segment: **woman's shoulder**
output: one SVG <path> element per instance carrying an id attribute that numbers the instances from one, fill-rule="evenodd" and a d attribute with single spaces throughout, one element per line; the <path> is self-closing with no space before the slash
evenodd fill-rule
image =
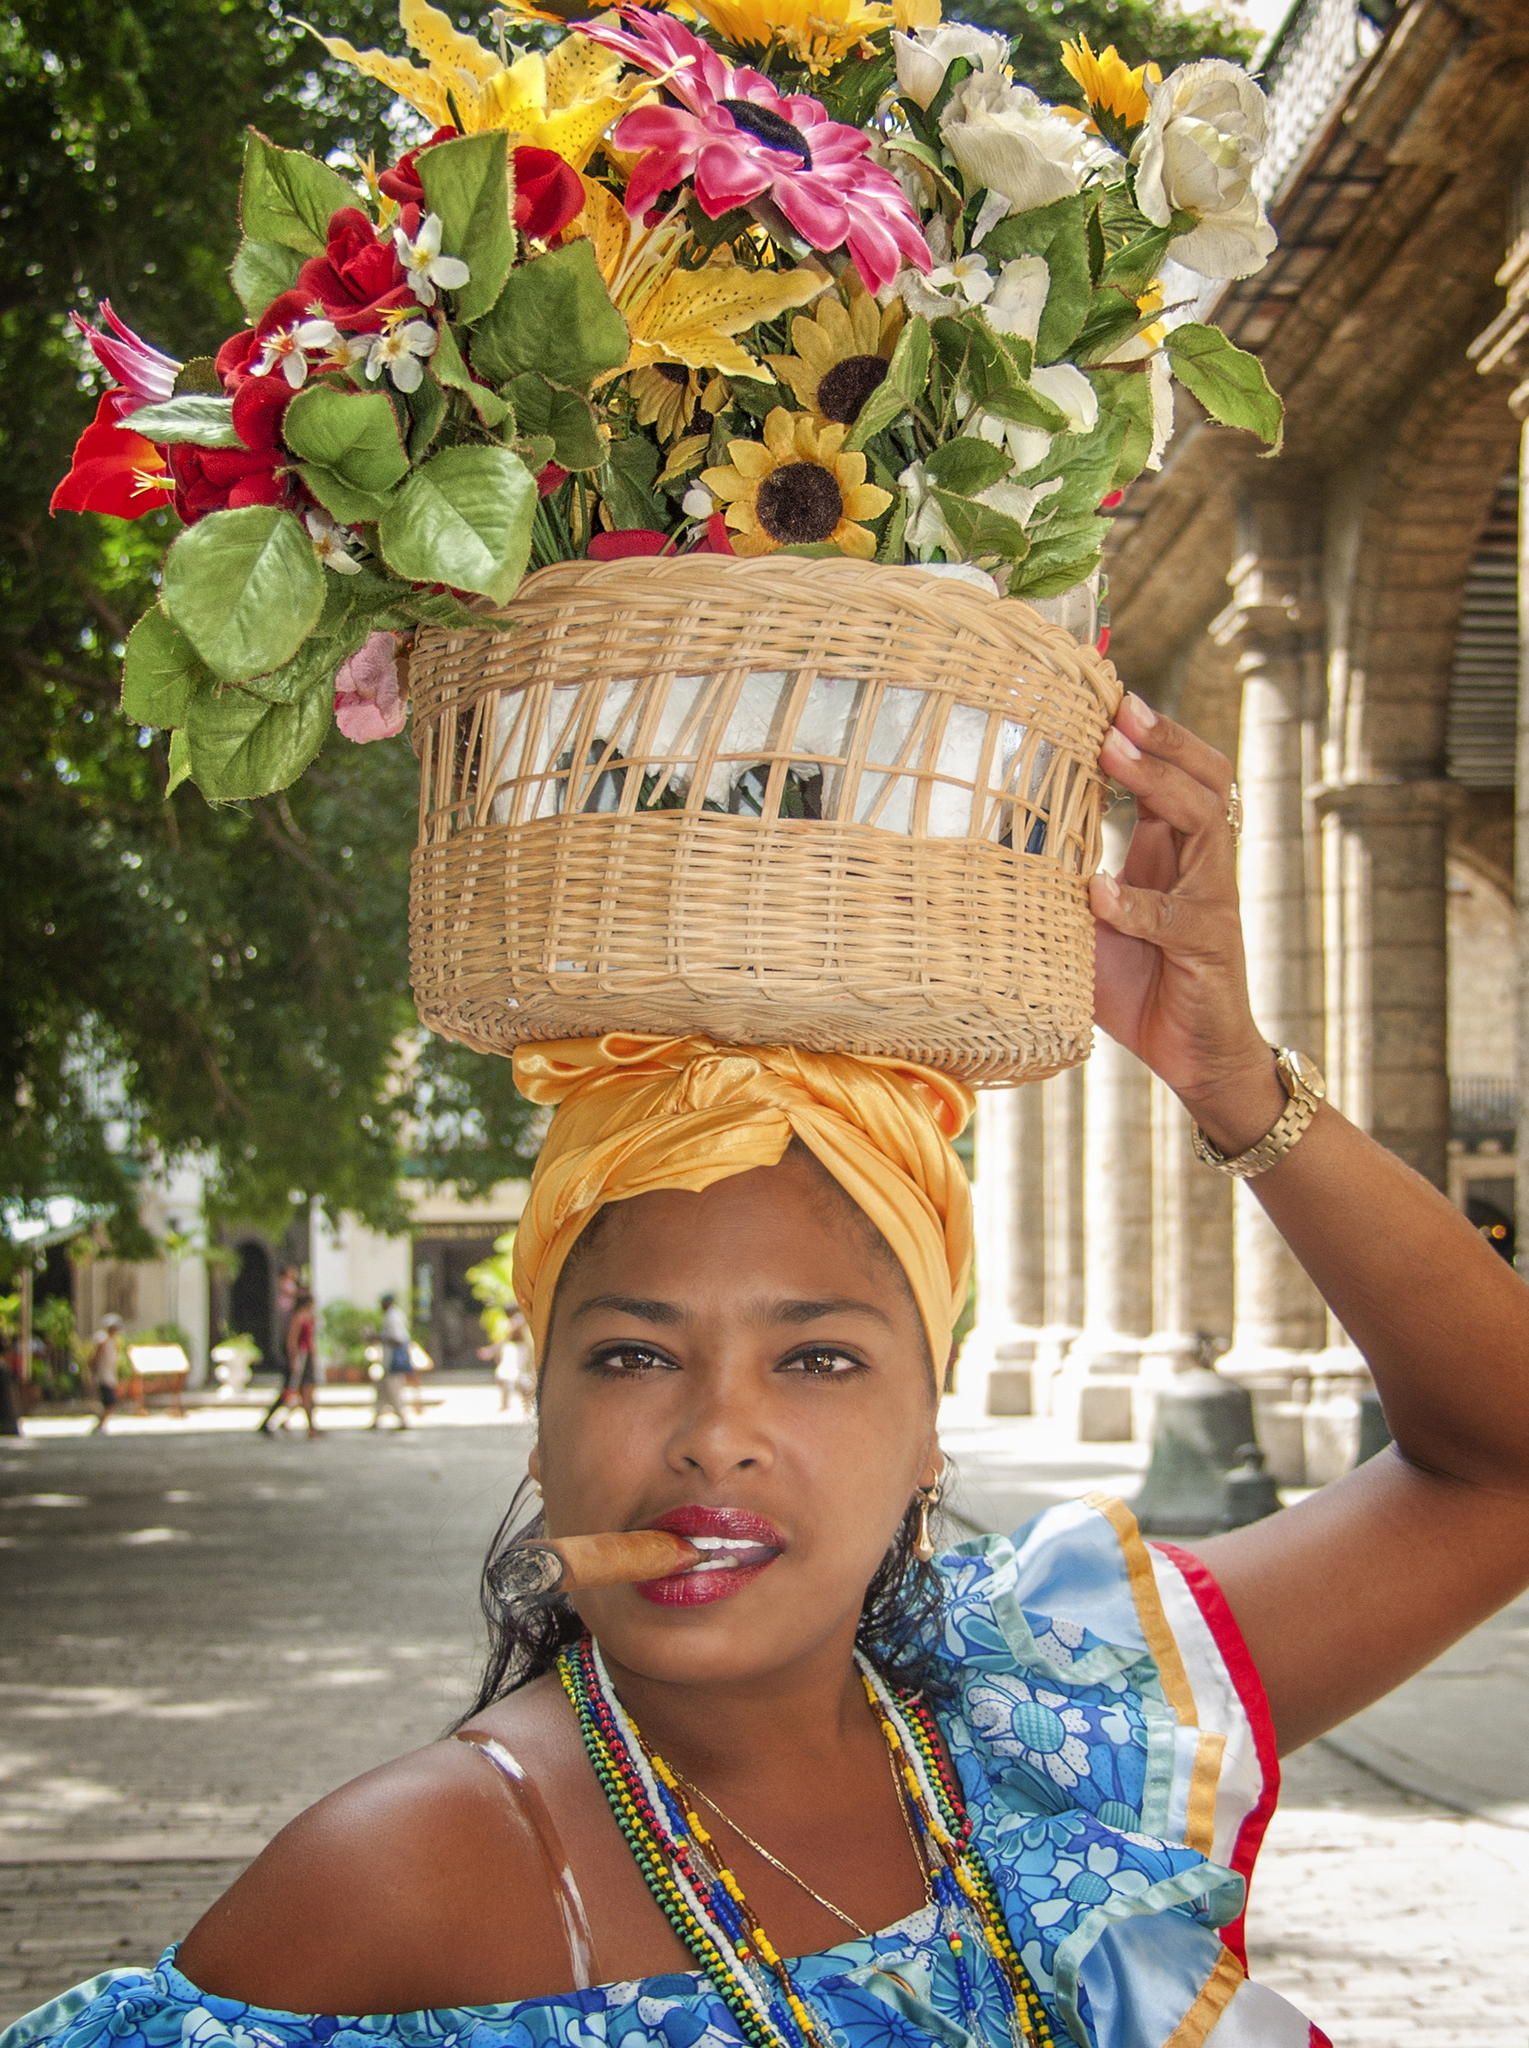
<path id="1" fill-rule="evenodd" d="M 562 1949 L 560 1925 L 532 1835 L 506 1822 L 507 1785 L 473 1743 L 447 1738 L 396 1758 L 324 1796 L 285 1827 L 190 1932 L 176 1955 L 177 1970 L 199 1991 L 279 2011 L 332 2015 L 362 2015 L 503 2002 L 544 1989 L 545 1957 Z M 497 1710 L 492 1731 L 503 1739 L 531 1734 L 543 1705 L 532 1686 L 516 1711 Z"/>

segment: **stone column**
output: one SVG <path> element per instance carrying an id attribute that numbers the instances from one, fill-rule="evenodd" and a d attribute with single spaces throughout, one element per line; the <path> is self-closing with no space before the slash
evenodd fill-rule
<path id="1" fill-rule="evenodd" d="M 1034 1084 L 1023 1087 L 979 1090 L 976 1116 L 977 1320 L 966 1347 L 986 1385 L 979 1404 L 987 1414 L 1018 1415 L 1033 1412 L 1032 1366 L 1044 1313 L 1044 1179 L 1042 1102 Z M 963 1386 L 963 1393 L 977 1394 L 976 1386 Z"/>
<path id="2" fill-rule="evenodd" d="M 1310 499 L 1270 495 L 1246 500 L 1239 513 L 1239 554 L 1231 572 L 1232 600 L 1211 631 L 1231 651 L 1242 691 L 1237 771 L 1244 815 L 1238 870 L 1252 1009 L 1268 1041 L 1313 1049 L 1316 1027 L 1305 835 L 1304 781 L 1307 767 L 1308 669 L 1319 643 L 1318 558 L 1313 542 Z M 1248 1188 L 1237 1187 L 1234 1198 L 1235 1322 L 1225 1368 L 1250 1387 L 1262 1441 L 1278 1477 L 1297 1482 L 1304 1476 L 1298 1422 L 1288 1408 L 1326 1334 L 1322 1300 Z"/>
<path id="3" fill-rule="evenodd" d="M 1084 1189 L 1083 1143 L 1084 1067 L 1074 1067 L 1037 1086 L 1043 1130 L 1044 1285 L 1045 1320 L 1038 1337 L 1032 1374 L 1036 1412 L 1053 1413 L 1056 1380 L 1083 1323 Z"/>
<path id="4" fill-rule="evenodd" d="M 1233 1326 L 1233 1189 L 1230 1180 L 1205 1167 L 1192 1153 L 1189 1118 L 1170 1090 L 1160 1082 L 1152 1083 L 1155 1327 L 1145 1350 L 1135 1396 L 1135 1438 L 1150 1441 L 1158 1390 L 1177 1374 L 1204 1362 L 1207 1354 L 1219 1355 L 1230 1346 Z"/>
<path id="5" fill-rule="evenodd" d="M 1152 1168 L 1149 1070 L 1132 1054 L 1099 1031 L 1086 1070 L 1084 1101 L 1085 1220 L 1083 1326 L 1056 1386 L 1056 1410 L 1084 1441 L 1121 1441 L 1131 1439 L 1134 1384 L 1144 1344 L 1152 1329 Z M 1111 873 L 1120 871 L 1134 824 L 1134 807 L 1120 802 L 1105 815 L 1103 864 Z"/>

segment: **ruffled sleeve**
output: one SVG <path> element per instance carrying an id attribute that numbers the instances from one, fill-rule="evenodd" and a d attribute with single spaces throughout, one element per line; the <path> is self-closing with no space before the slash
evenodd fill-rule
<path id="1" fill-rule="evenodd" d="M 1248 1879 L 1278 1792 L 1278 1766 L 1263 1688 L 1222 1595 L 1197 1558 L 1143 1540 L 1123 1503 L 1096 1498 L 1050 1509 L 1009 1539 L 977 1538 L 940 1560 L 948 1591 L 938 1648 L 953 1691 L 942 1721 L 974 1827 L 1026 1967 L 1074 2040 L 1101 2048 L 1243 2048 L 1309 2048 L 1324 2038 L 1284 2000 L 1248 1981 L 1242 1934 Z"/>

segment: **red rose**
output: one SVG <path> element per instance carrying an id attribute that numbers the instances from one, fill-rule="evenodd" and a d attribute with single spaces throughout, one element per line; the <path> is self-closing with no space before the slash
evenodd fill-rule
<path id="1" fill-rule="evenodd" d="M 424 188 L 417 170 L 417 159 L 425 150 L 458 137 L 459 132 L 454 126 L 445 125 L 436 129 L 428 141 L 405 153 L 395 165 L 381 174 L 377 181 L 380 192 L 401 204 L 412 203 L 423 206 L 425 199 Z"/>
<path id="2" fill-rule="evenodd" d="M 584 190 L 577 172 L 554 151 L 524 145 L 513 150 L 515 224 L 528 238 L 550 242 L 578 213 L 584 204 Z"/>
<path id="3" fill-rule="evenodd" d="M 214 512 L 246 506 L 280 504 L 290 495 L 288 480 L 279 473 L 273 452 L 206 448 L 190 444 L 177 444 L 168 451 L 175 484 L 174 507 L 188 525 Z"/>
<path id="4" fill-rule="evenodd" d="M 54 491 L 48 510 L 103 513 L 125 519 L 135 519 L 167 500 L 168 467 L 163 452 L 143 436 L 118 423 L 117 410 L 120 400 L 135 406 L 140 402 L 119 386 L 102 396 L 93 421 L 84 431 L 74 449 L 70 470 Z"/>
<path id="5" fill-rule="evenodd" d="M 325 255 L 309 259 L 300 269 L 295 293 L 283 295 L 283 299 L 297 297 L 301 314 L 316 303 L 327 317 L 343 330 L 371 333 L 381 331 L 384 311 L 413 302 L 414 294 L 397 256 L 391 237 L 380 239 L 372 222 L 357 208 L 337 209 L 328 223 Z"/>
<path id="6" fill-rule="evenodd" d="M 567 479 L 569 472 L 555 462 L 548 462 L 538 474 L 536 478 L 539 498 L 544 498 L 556 491 Z"/>
<path id="7" fill-rule="evenodd" d="M 586 548 L 587 559 L 604 561 L 643 556 L 657 556 L 671 550 L 670 537 L 656 531 L 641 529 L 624 529 L 592 534 Z"/>
<path id="8" fill-rule="evenodd" d="M 285 502 L 292 494 L 291 482 L 281 470 L 288 457 L 280 439 L 281 420 L 295 391 L 279 372 L 256 377 L 247 367 L 263 345 L 263 332 L 305 316 L 304 295 L 290 291 L 273 303 L 255 330 L 243 330 L 225 342 L 216 359 L 219 372 L 233 399 L 232 422 L 242 447 L 217 449 L 177 443 L 168 453 L 175 486 L 175 508 L 188 525 L 218 510 Z"/>

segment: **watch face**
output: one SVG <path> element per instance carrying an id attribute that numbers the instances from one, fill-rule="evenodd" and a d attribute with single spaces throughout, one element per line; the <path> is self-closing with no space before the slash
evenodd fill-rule
<path id="1" fill-rule="evenodd" d="M 1324 1077 L 1314 1060 L 1295 1049 L 1286 1049 L 1285 1058 L 1292 1078 L 1301 1089 L 1320 1100 L 1325 1098 L 1326 1090 Z"/>

